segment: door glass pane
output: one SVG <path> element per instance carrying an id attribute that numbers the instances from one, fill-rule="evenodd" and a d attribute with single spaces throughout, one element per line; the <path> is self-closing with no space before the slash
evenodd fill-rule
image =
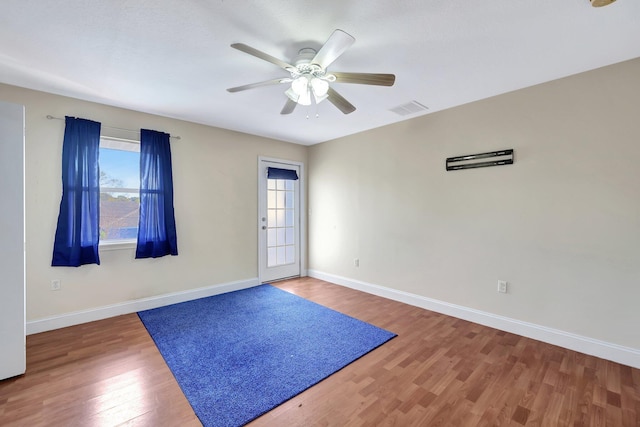
<path id="1" fill-rule="evenodd" d="M 288 192 L 284 192 L 285 198 L 285 202 L 284 207 L 287 209 L 293 209 L 294 207 L 294 199 L 293 194 L 295 194 L 291 191 L 286 191 Z"/>
<path id="2" fill-rule="evenodd" d="M 276 205 L 276 191 L 274 190 L 270 190 L 267 192 L 268 202 L 268 206 L 272 206 L 275 207 Z"/>
<path id="3" fill-rule="evenodd" d="M 276 208 L 280 209 L 285 208 L 285 196 L 286 192 L 282 191 L 278 191 L 276 194 Z"/>
<path id="4" fill-rule="evenodd" d="M 295 181 L 278 179 L 267 179 L 267 213 L 268 218 L 267 223 L 267 267 L 275 267 L 295 263 L 296 259 L 295 232 L 296 234 L 295 219 Z"/>
<path id="5" fill-rule="evenodd" d="M 286 247 L 282 246 L 278 247 L 277 248 L 277 264 L 280 265 L 285 264 L 286 262 Z"/>
<path id="6" fill-rule="evenodd" d="M 267 265 L 268 267 L 272 267 L 277 265 L 276 250 L 275 246 L 272 248 L 268 248 L 267 251 Z"/>
<path id="7" fill-rule="evenodd" d="M 267 243 L 269 247 L 273 247 L 277 245 L 276 234 L 276 229 L 269 229 L 267 230 L 268 240 L 267 238 L 268 242 Z"/>
<path id="8" fill-rule="evenodd" d="M 294 247 L 292 246 L 286 246 L 286 263 L 293 263 L 295 260 L 295 254 Z"/>

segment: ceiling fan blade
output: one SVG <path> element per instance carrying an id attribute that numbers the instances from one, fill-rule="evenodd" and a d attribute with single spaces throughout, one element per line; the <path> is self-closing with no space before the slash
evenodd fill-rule
<path id="1" fill-rule="evenodd" d="M 274 79 L 266 81 L 254 83 L 236 87 L 228 88 L 227 91 L 230 92 L 237 92 L 259 87 L 274 85 L 283 83 L 287 83 L 291 82 L 291 78 L 280 78 L 278 79 Z"/>
<path id="2" fill-rule="evenodd" d="M 336 83 L 347 83 L 371 85 L 393 86 L 395 79 L 395 74 L 384 74 L 362 73 L 338 72 L 331 72 L 336 78 Z"/>
<path id="3" fill-rule="evenodd" d="M 315 56 L 311 62 L 312 64 L 316 64 L 325 69 L 332 63 L 355 42 L 355 38 L 342 30 L 336 29 Z"/>
<path id="4" fill-rule="evenodd" d="M 327 93 L 328 97 L 327 99 L 335 106 L 341 111 L 345 114 L 348 114 L 356 110 L 355 106 L 354 106 L 348 101 L 333 89 L 330 87 Z"/>
<path id="5" fill-rule="evenodd" d="M 280 114 L 284 115 L 291 114 L 294 110 L 297 104 L 297 102 L 290 99 L 288 99 Z"/>
<path id="6" fill-rule="evenodd" d="M 235 43 L 230 45 L 231 47 L 256 57 L 272 63 L 284 69 L 295 68 L 295 67 L 281 60 L 263 52 L 242 43 Z"/>

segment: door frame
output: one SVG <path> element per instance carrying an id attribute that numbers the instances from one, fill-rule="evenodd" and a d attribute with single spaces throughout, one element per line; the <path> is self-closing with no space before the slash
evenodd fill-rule
<path id="1" fill-rule="evenodd" d="M 3 271 L 3 284 L 0 288 L 0 298 L 2 298 L 0 317 L 1 326 L 0 331 L 0 342 L 4 348 L 0 352 L 0 380 L 24 374 L 26 370 L 26 279 L 25 188 L 25 106 L 0 100 L 0 164 L 0 196 L 8 208 L 0 212 L 0 227 L 3 238 L 0 242 L 0 267 Z"/>
<path id="2" fill-rule="evenodd" d="M 306 171 L 303 162 L 261 156 L 259 155 L 257 165 L 258 209 L 256 219 L 256 226 L 258 237 L 258 264 L 257 266 L 259 283 L 263 283 L 261 266 L 265 263 L 263 247 L 267 244 L 266 239 L 266 235 L 261 228 L 263 224 L 261 220 L 262 211 L 266 209 L 266 191 L 262 191 L 261 184 L 261 175 L 263 172 L 262 162 L 280 163 L 285 168 L 288 166 L 294 166 L 298 167 L 300 172 L 299 181 L 299 247 L 300 278 L 307 276 L 307 237 L 306 192 Z"/>

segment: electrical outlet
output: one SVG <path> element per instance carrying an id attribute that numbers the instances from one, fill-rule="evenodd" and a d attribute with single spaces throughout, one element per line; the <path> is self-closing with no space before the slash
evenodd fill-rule
<path id="1" fill-rule="evenodd" d="M 357 258 L 355 258 L 353 262 L 354 262 L 354 266 L 357 267 L 359 267 L 359 259 Z"/>
<path id="2" fill-rule="evenodd" d="M 57 291 L 61 289 L 61 281 L 58 279 L 56 279 L 51 281 L 51 290 L 53 291 Z"/>
<path id="3" fill-rule="evenodd" d="M 497 291 L 500 293 L 507 293 L 507 281 L 499 280 L 498 281 L 498 287 Z"/>

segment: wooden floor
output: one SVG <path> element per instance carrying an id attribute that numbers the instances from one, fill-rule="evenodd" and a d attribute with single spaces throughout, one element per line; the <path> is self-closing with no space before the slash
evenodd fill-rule
<path id="1" fill-rule="evenodd" d="M 494 426 L 500 425 L 555 426 L 640 426 L 640 370 L 363 293 L 309 278 L 277 282 L 278 287 L 396 333 L 397 337 L 306 391 L 249 424 L 251 426 Z M 0 426 L 200 426 L 199 422 L 138 317 L 134 314 L 29 336 L 27 340 L 27 374 L 0 382 Z"/>

